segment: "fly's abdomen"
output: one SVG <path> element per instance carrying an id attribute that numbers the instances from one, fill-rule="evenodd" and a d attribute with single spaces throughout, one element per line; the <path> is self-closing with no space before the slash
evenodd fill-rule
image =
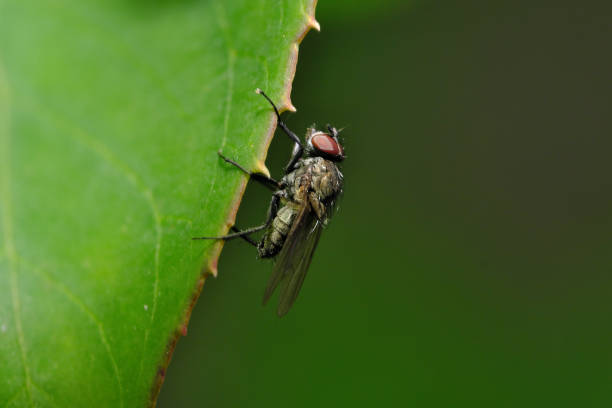
<path id="1" fill-rule="evenodd" d="M 280 251 L 290 230 L 297 213 L 296 209 L 289 205 L 281 208 L 278 212 L 271 225 L 267 230 L 258 247 L 259 256 L 262 258 L 273 257 Z"/>

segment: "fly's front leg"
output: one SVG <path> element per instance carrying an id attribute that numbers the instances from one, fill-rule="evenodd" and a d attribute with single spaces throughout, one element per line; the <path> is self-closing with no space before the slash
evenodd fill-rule
<path id="1" fill-rule="evenodd" d="M 191 238 L 194 240 L 206 240 L 213 239 L 230 240 L 241 237 L 244 237 L 253 233 L 266 229 L 272 222 L 278 212 L 281 198 L 285 194 L 281 191 L 277 191 L 277 192 L 273 194 L 269 208 L 267 218 L 265 223 L 259 226 L 254 227 L 223 236 L 213 237 L 197 237 Z"/>
<path id="2" fill-rule="evenodd" d="M 303 153 L 303 148 L 301 144 L 295 142 L 291 158 L 285 170 L 285 174 L 288 174 L 293 171 L 296 164 L 301 157 Z"/>
<path id="3" fill-rule="evenodd" d="M 255 91 L 264 97 L 272 106 L 277 117 L 278 125 L 289 138 L 295 142 L 294 146 L 292 156 L 285 170 L 286 174 L 290 173 L 299 159 L 302 155 L 303 151 L 303 147 L 302 143 L 297 135 L 288 128 L 286 124 L 282 120 L 280 114 L 277 108 L 270 98 L 259 88 Z"/>
<path id="4" fill-rule="evenodd" d="M 260 183 L 274 191 L 280 190 L 280 186 L 279 182 L 272 178 L 264 175 L 260 173 L 252 172 L 249 171 L 236 162 L 229 158 L 225 156 L 219 151 L 218 153 L 221 158 L 226 162 L 233 165 L 249 176 L 254 180 Z"/>

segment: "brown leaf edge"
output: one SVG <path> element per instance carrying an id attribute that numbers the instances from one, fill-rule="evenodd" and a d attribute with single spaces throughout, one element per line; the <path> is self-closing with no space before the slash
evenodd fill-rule
<path id="1" fill-rule="evenodd" d="M 155 407 L 168 366 L 177 343 L 181 335 L 185 336 L 192 311 L 200 295 L 207 277 L 212 276 L 216 277 L 218 261 L 223 245 L 223 241 L 219 241 L 213 248 L 208 264 L 203 267 L 190 301 L 184 313 L 182 322 L 171 335 L 168 342 L 151 389 L 149 403 L 150 407 Z M 291 45 L 290 56 L 285 75 L 284 92 L 279 103 L 279 112 L 290 111 L 295 112 L 296 108 L 292 104 L 290 96 L 294 77 L 296 72 L 299 46 L 306 35 L 312 28 L 320 32 L 320 27 L 314 16 L 317 0 L 312 0 L 306 12 L 306 20 Z M 258 159 L 256 165 L 259 171 L 268 174 L 265 164 L 265 159 L 270 144 L 275 132 L 277 124 L 276 116 L 271 111 L 268 128 L 266 132 L 264 141 L 257 155 Z M 226 220 L 226 232 L 234 224 L 239 206 L 246 188 L 248 179 L 241 182 L 236 193 Z"/>

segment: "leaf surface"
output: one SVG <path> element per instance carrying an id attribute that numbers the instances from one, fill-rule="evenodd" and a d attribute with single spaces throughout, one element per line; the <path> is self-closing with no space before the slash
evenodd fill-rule
<path id="1" fill-rule="evenodd" d="M 263 160 L 276 123 L 268 104 L 252 91 L 257 87 L 265 88 L 284 110 L 290 108 L 289 92 L 295 69 L 298 43 L 309 28 L 316 26 L 313 0 L 124 1 L 14 0 L 0 2 L 0 368 L 0 407 L 45 406 L 141 407 L 154 403 L 179 332 L 184 332 L 191 309 L 208 274 L 216 274 L 216 262 L 222 243 L 190 240 L 192 236 L 224 234 L 232 224 L 247 178 L 218 159 L 218 149 L 249 168 L 265 171 Z"/>

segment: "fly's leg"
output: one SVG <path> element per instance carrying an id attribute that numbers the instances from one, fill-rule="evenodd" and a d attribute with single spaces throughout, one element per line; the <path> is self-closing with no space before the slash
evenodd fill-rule
<path id="1" fill-rule="evenodd" d="M 248 243 L 257 248 L 259 244 L 246 235 L 244 235 L 240 237 Z M 238 232 L 240 232 L 240 228 L 239 230 L 236 226 L 232 226 L 231 229 L 231 231 Z"/>
<path id="2" fill-rule="evenodd" d="M 303 146 L 298 136 L 290 130 L 282 120 L 279 112 L 277 108 L 270 98 L 260 89 L 256 89 L 256 93 L 261 94 L 272 106 L 277 117 L 278 122 L 278 126 L 295 142 L 291 158 L 285 170 L 286 175 L 292 171 L 293 171 L 294 167 L 297 162 L 301 157 L 303 153 Z"/>
<path id="3" fill-rule="evenodd" d="M 260 183 L 274 191 L 280 190 L 280 183 L 276 180 L 270 177 L 268 177 L 260 173 L 252 172 L 249 171 L 236 162 L 229 158 L 225 156 L 219 151 L 218 155 L 226 162 L 233 165 L 249 176 L 254 180 Z"/>
<path id="4" fill-rule="evenodd" d="M 211 239 L 230 240 L 241 237 L 245 237 L 251 234 L 262 230 L 267 228 L 272 222 L 278 212 L 279 208 L 280 200 L 283 193 L 281 190 L 273 194 L 268 212 L 267 218 L 264 224 L 254 227 L 223 236 L 213 237 L 195 237 L 191 239 L 196 240 L 206 240 Z"/>
<path id="5" fill-rule="evenodd" d="M 303 148 L 301 144 L 295 143 L 293 148 L 292 155 L 288 164 L 285 169 L 285 174 L 288 174 L 293 171 L 296 164 L 301 157 L 303 153 Z"/>

